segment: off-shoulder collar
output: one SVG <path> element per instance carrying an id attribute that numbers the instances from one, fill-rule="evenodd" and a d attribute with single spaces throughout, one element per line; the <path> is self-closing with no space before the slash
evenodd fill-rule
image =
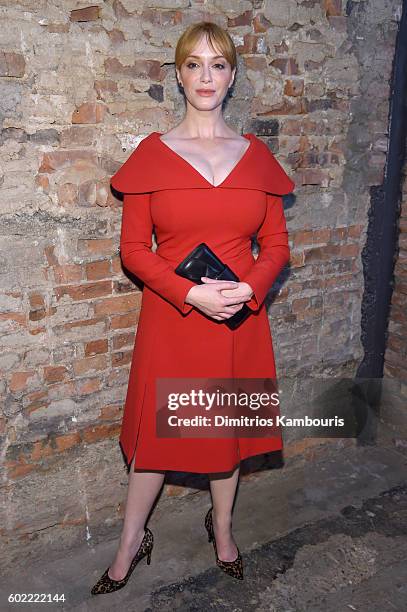
<path id="1" fill-rule="evenodd" d="M 289 194 L 296 186 L 264 142 L 251 133 L 243 135 L 250 140 L 250 145 L 223 182 L 214 186 L 188 162 L 160 140 L 160 133 L 154 132 L 143 139 L 111 179 L 111 185 L 117 191 L 123 193 L 146 193 L 170 189 L 243 189 L 254 189 L 277 195 Z"/>

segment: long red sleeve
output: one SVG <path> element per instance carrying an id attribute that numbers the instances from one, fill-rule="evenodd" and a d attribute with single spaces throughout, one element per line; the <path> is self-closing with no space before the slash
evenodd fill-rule
<path id="1" fill-rule="evenodd" d="M 269 290 L 284 267 L 288 262 L 290 258 L 290 252 L 288 244 L 288 235 L 282 197 L 273 195 L 267 194 L 267 208 L 264 220 L 258 231 L 257 240 L 260 246 L 260 252 L 252 268 L 246 276 L 240 280 L 248 283 L 252 288 L 254 292 L 250 301 L 246 302 L 247 306 L 255 311 L 260 308 Z"/>
<path id="2" fill-rule="evenodd" d="M 196 286 L 194 282 L 182 277 L 175 273 L 171 265 L 160 256 L 151 250 L 153 225 L 150 208 L 150 192 L 140 194 L 125 194 L 123 204 L 120 248 L 122 261 L 125 267 L 139 278 L 147 286 L 172 304 L 185 315 L 192 310 L 193 306 L 184 302 L 191 287 Z"/>

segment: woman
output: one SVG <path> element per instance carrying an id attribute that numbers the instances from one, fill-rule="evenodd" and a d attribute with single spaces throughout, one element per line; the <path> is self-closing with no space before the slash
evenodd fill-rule
<path id="1" fill-rule="evenodd" d="M 209 540 L 213 543 L 218 567 L 238 579 L 243 579 L 242 559 L 232 534 L 232 509 L 238 482 L 240 462 L 243 458 L 283 448 L 280 429 L 271 436 L 244 438 L 185 438 L 156 435 L 156 380 L 163 378 L 255 378 L 276 376 L 270 328 L 264 302 L 267 292 L 289 259 L 288 237 L 281 196 L 292 191 L 294 185 L 265 144 L 253 134 L 238 135 L 226 125 L 222 113 L 222 104 L 235 79 L 236 51 L 230 36 L 215 23 L 201 22 L 190 26 L 179 39 L 176 50 L 176 75 L 186 99 L 186 114 L 180 124 L 165 134 L 154 132 L 144 139 L 112 178 L 112 186 L 124 195 L 120 246 L 123 265 L 144 282 L 142 303 L 135 341 L 120 439 L 120 444 L 130 475 L 124 524 L 116 557 L 92 590 L 93 594 L 110 592 L 125 586 L 135 566 L 145 555 L 149 564 L 154 537 L 145 524 L 151 508 L 163 484 L 166 470 L 209 473 L 212 507 L 204 518 Z M 176 266 L 202 241 L 239 276 L 240 282 L 220 281 L 202 277 L 202 284 L 197 284 L 175 273 Z M 232 330 L 224 323 L 245 305 L 251 309 L 251 315 L 236 329 Z M 260 254 L 255 261 L 251 251 L 251 237 L 258 231 Z M 153 227 L 157 236 L 157 251 L 151 252 Z"/>

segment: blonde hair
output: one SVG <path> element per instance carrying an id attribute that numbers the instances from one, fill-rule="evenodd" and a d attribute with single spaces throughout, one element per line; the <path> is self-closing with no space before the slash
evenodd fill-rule
<path id="1" fill-rule="evenodd" d="M 181 66 L 185 60 L 191 53 L 195 47 L 200 41 L 203 35 L 207 37 L 208 43 L 214 52 L 220 52 L 230 64 L 232 71 L 237 65 L 237 55 L 235 46 L 228 32 L 213 22 L 203 21 L 191 25 L 185 30 L 178 40 L 175 52 L 175 64 L 179 71 Z"/>

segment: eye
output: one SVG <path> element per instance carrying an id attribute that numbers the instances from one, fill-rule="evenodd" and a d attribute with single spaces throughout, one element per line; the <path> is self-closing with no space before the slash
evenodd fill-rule
<path id="1" fill-rule="evenodd" d="M 189 62 L 186 64 L 187 68 L 192 69 L 194 69 L 192 68 L 199 65 L 195 62 L 191 62 L 193 61 Z M 226 66 L 222 63 L 218 63 L 214 64 L 214 67 L 218 67 L 222 70 L 224 70 Z"/>

